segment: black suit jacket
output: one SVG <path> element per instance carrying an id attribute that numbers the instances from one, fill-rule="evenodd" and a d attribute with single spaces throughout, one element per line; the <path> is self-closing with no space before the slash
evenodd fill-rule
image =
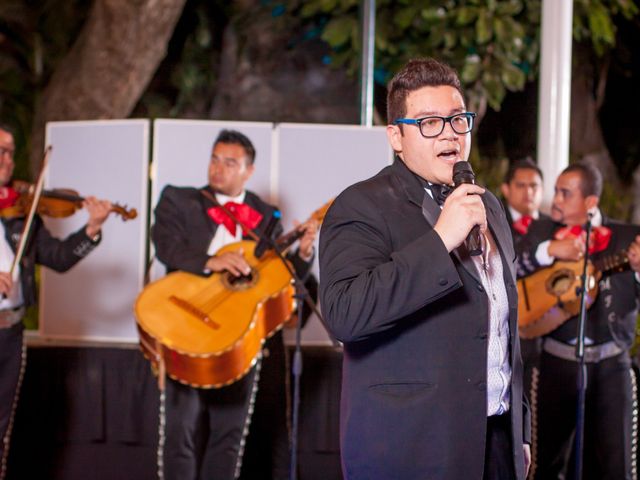
<path id="1" fill-rule="evenodd" d="M 488 299 L 472 260 L 456 251 L 449 254 L 433 227 L 441 210 L 430 197 L 423 208 L 424 190 L 418 178 L 397 158 L 393 165 L 384 169 L 373 178 L 350 187 L 337 198 L 325 218 L 320 239 L 321 305 L 327 328 L 345 344 L 341 415 L 341 442 L 344 472 L 348 479 L 482 479 L 484 462 L 487 406 Z M 513 455 L 519 479 L 524 479 L 522 443 L 529 440 L 529 424 L 522 392 L 522 369 L 516 323 L 517 309 L 513 243 L 502 206 L 488 191 L 483 197 L 489 223 L 503 261 L 505 283 L 510 305 L 510 357 L 512 369 L 511 406 Z"/>
<path id="2" fill-rule="evenodd" d="M 40 264 L 59 272 L 67 271 L 79 261 L 90 253 L 100 241 L 101 235 L 95 242 L 86 235 L 84 226 L 80 229 L 63 240 L 52 237 L 39 216 L 35 216 L 32 224 L 31 231 L 20 266 L 22 291 L 25 305 L 28 306 L 36 303 L 37 297 L 35 278 L 35 265 Z M 1 219 L 5 228 L 6 239 L 14 252 L 17 249 L 24 224 L 25 218 L 16 218 L 12 219 Z"/>
<path id="3" fill-rule="evenodd" d="M 201 188 L 166 186 L 155 209 L 156 222 L 152 228 L 152 237 L 158 259 L 163 262 L 169 271 L 180 270 L 204 276 L 204 268 L 209 256 L 207 250 L 219 226 L 207 215 L 207 210 L 214 205 L 201 191 L 208 190 L 208 186 Z M 264 215 L 257 229 L 263 232 L 276 208 L 263 201 L 254 192 L 246 191 L 245 203 Z M 298 275 L 304 278 L 308 275 L 311 263 L 303 260 L 297 255 L 288 255 Z M 277 237 L 282 231 L 282 226 L 278 223 L 274 232 Z"/>
<path id="4" fill-rule="evenodd" d="M 627 349 L 631 347 L 635 338 L 636 324 L 640 287 L 635 279 L 633 270 L 627 269 L 623 271 L 606 272 L 599 283 L 599 294 L 587 314 L 586 334 L 598 343 L 613 340 L 621 347 Z M 539 244 L 544 241 L 552 239 L 555 233 L 562 225 L 548 218 L 534 221 L 522 242 L 523 254 L 517 269 L 527 276 L 541 267 L 535 258 L 535 253 Z M 603 226 L 611 229 L 612 235 L 607 249 L 594 255 L 594 260 L 626 250 L 640 232 L 640 227 L 619 222 L 603 216 Z M 577 327 L 577 317 L 573 317 L 549 334 L 560 341 L 567 341 L 576 337 Z"/>

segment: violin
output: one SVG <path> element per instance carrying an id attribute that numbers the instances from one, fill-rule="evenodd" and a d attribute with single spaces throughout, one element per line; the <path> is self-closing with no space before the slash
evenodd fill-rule
<path id="1" fill-rule="evenodd" d="M 77 191 L 70 189 L 42 190 L 37 207 L 38 214 L 55 218 L 63 218 L 73 215 L 76 210 L 80 209 L 85 198 L 79 195 Z M 24 217 L 29 210 L 33 202 L 34 194 L 34 185 L 23 181 L 13 181 L 12 186 L 13 192 L 9 194 L 17 197 L 11 206 L 6 206 L 0 209 L 0 217 L 7 218 Z M 138 216 L 135 208 L 129 209 L 116 203 L 111 205 L 111 211 L 121 216 L 123 221 L 134 219 Z"/>

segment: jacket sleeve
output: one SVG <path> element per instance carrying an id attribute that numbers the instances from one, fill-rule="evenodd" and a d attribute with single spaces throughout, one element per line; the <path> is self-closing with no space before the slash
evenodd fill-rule
<path id="1" fill-rule="evenodd" d="M 155 247 L 157 258 L 170 270 L 181 270 L 192 273 L 202 275 L 209 257 L 206 251 L 194 248 L 189 241 L 190 232 L 186 228 L 185 217 L 189 210 L 186 198 L 180 198 L 180 191 L 174 187 L 166 186 L 155 209 L 155 223 L 151 230 L 152 239 Z"/>
<path id="2" fill-rule="evenodd" d="M 400 248 L 393 248 L 389 224 L 381 207 L 357 190 L 347 190 L 333 204 L 326 217 L 320 233 L 320 298 L 324 320 L 328 329 L 339 340 L 346 342 L 357 341 L 391 328 L 404 318 L 463 285 L 454 264 L 439 236 L 433 229 L 425 228 L 426 233 Z"/>
<path id="3" fill-rule="evenodd" d="M 315 257 L 315 252 L 308 261 L 300 257 L 298 249 L 295 252 L 290 254 L 287 256 L 292 265 L 296 273 L 304 283 L 309 276 L 311 272 L 311 268 Z"/>
<path id="4" fill-rule="evenodd" d="M 530 275 L 542 267 L 536 258 L 537 249 L 542 242 L 551 239 L 555 227 L 553 223 L 545 220 L 534 221 L 531 225 L 527 234 L 518 239 L 514 244 L 517 256 L 517 262 L 516 267 L 518 279 Z"/>
<path id="5" fill-rule="evenodd" d="M 39 217 L 35 217 L 33 229 L 33 241 L 35 245 L 35 262 L 48 267 L 58 272 L 65 272 L 86 256 L 100 243 L 101 235 L 95 241 L 88 237 L 85 231 L 85 226 L 73 233 L 63 240 L 53 237 L 47 229 Z"/>

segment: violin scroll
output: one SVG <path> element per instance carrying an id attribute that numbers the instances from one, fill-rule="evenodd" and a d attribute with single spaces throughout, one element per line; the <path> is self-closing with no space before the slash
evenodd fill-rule
<path id="1" fill-rule="evenodd" d="M 134 208 L 129 209 L 125 206 L 122 206 L 116 203 L 117 204 L 112 204 L 111 211 L 117 214 L 121 217 L 123 221 L 126 221 L 134 219 L 137 217 L 137 210 Z"/>

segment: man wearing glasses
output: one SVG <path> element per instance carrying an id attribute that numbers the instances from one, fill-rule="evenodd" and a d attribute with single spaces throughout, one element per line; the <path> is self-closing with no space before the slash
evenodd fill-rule
<path id="1" fill-rule="evenodd" d="M 450 67 L 430 58 L 410 61 L 392 80 L 388 89 L 388 140 L 396 154 L 395 162 L 370 179 L 348 188 L 336 199 L 325 220 L 320 237 L 321 304 L 328 329 L 345 344 L 341 416 L 341 438 L 343 469 L 346 479 L 524 479 L 529 465 L 529 423 L 522 392 L 522 370 L 516 321 L 515 252 L 502 204 L 490 193 L 477 185 L 462 184 L 443 199 L 442 190 L 450 188 L 454 163 L 468 160 L 474 115 L 466 110 L 458 76 Z M 479 226 L 483 240 L 482 255 L 470 256 L 464 242 L 474 226 Z"/>

